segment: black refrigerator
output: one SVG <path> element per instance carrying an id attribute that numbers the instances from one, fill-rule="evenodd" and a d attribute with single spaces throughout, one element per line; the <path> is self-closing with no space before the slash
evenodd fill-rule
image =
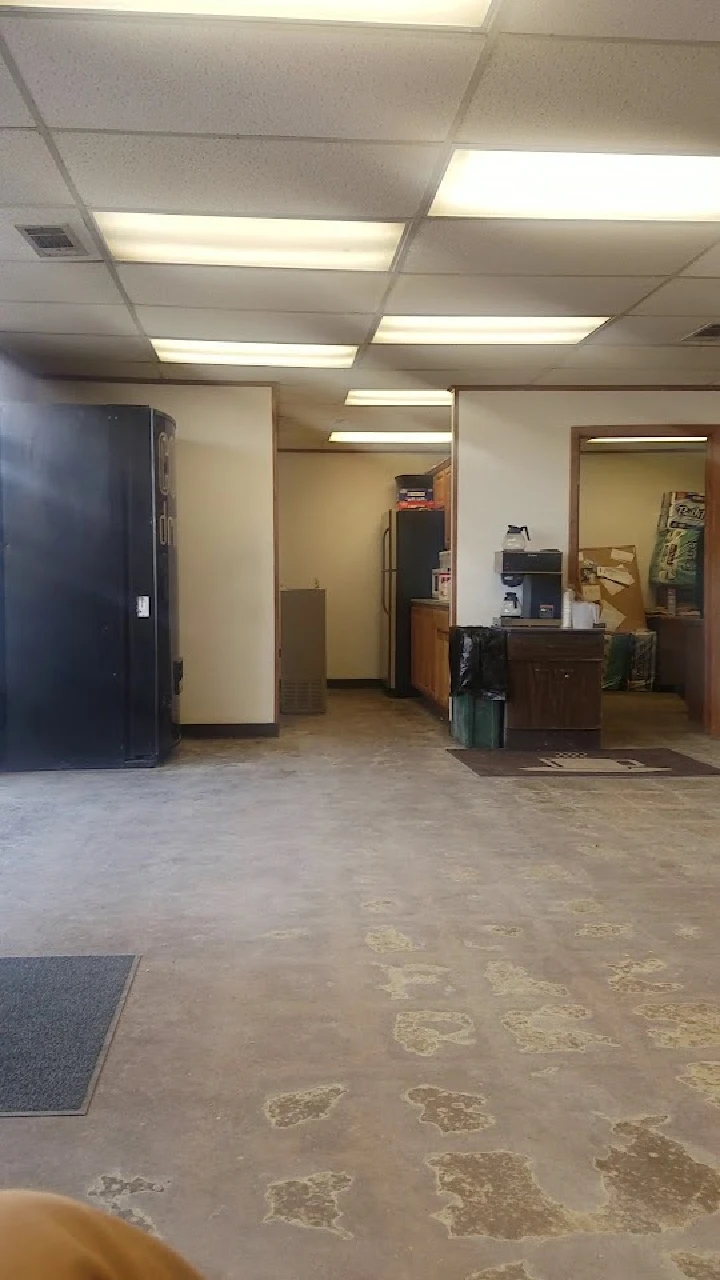
<path id="1" fill-rule="evenodd" d="M 166 758 L 179 738 L 178 700 L 183 665 L 178 654 L 177 532 L 175 486 L 175 425 L 169 417 L 146 406 L 14 405 L 0 407 L 0 768 L 7 770 L 152 766 Z"/>
<path id="2" fill-rule="evenodd" d="M 412 599 L 430 599 L 432 590 L 432 571 L 438 567 L 440 553 L 445 547 L 445 513 L 441 510 L 410 510 L 389 511 L 382 532 L 381 579 L 381 670 L 384 687 L 389 694 L 402 697 L 413 693 L 411 681 L 411 661 L 410 616 Z"/>

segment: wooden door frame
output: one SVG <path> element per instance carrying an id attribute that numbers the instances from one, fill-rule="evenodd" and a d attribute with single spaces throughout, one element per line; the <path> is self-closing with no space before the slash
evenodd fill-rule
<path id="1" fill-rule="evenodd" d="M 705 582 L 704 615 L 705 689 L 704 730 L 709 735 L 720 738 L 720 424 L 684 424 L 608 425 L 599 424 L 594 427 L 575 427 L 571 429 L 568 580 L 572 587 L 579 588 L 578 573 L 581 447 L 583 442 L 596 436 L 625 436 L 646 437 L 703 435 L 707 437 L 705 470 L 706 521 L 705 526 Z"/>

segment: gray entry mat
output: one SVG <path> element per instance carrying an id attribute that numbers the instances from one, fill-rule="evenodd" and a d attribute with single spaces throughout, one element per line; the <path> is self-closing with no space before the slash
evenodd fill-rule
<path id="1" fill-rule="evenodd" d="M 138 957 L 131 955 L 87 956 L 0 957 L 0 1116 L 86 1114 L 138 963 Z"/>

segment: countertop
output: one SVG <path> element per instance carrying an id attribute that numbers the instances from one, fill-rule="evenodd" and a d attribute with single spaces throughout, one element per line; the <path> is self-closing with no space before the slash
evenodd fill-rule
<path id="1" fill-rule="evenodd" d="M 411 599 L 411 605 L 432 607 L 445 609 L 449 609 L 449 602 L 447 599 L 423 598 L 415 598 Z"/>
<path id="2" fill-rule="evenodd" d="M 555 634 L 559 632 L 581 634 L 605 634 L 605 626 L 599 626 L 588 628 L 564 628 L 558 620 L 546 622 L 530 619 L 513 619 L 493 618 L 492 628 L 513 632 L 522 631 L 524 636 L 529 632 L 536 634 Z"/>

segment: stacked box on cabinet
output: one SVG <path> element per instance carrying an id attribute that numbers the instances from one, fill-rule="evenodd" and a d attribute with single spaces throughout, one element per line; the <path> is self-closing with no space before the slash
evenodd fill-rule
<path id="1" fill-rule="evenodd" d="M 668 608 L 672 599 L 673 611 L 676 602 L 687 609 L 698 606 L 698 585 L 702 577 L 701 571 L 704 542 L 705 500 L 704 494 L 690 491 L 671 491 L 663 494 L 655 546 L 650 566 L 649 581 L 655 592 L 658 605 Z"/>
<path id="2" fill-rule="evenodd" d="M 434 494 L 434 482 L 431 474 L 396 475 L 396 509 L 400 510 L 417 509 L 434 509 L 435 505 Z"/>

